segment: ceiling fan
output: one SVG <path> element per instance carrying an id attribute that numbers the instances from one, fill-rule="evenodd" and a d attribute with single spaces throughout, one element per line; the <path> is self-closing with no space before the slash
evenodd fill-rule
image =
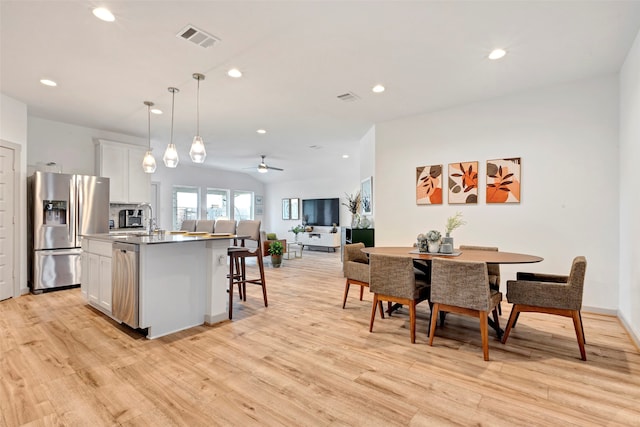
<path id="1" fill-rule="evenodd" d="M 265 163 L 265 159 L 266 155 L 261 155 L 261 161 L 257 168 L 258 172 L 263 173 L 267 173 L 269 169 L 270 170 L 282 171 L 285 170 L 280 168 L 269 166 Z"/>

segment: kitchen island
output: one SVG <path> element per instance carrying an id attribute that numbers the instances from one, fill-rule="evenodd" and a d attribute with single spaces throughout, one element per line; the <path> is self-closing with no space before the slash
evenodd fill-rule
<path id="1" fill-rule="evenodd" d="M 146 330 L 147 338 L 156 338 L 205 323 L 212 324 L 228 319 L 227 297 L 227 249 L 235 236 L 226 234 L 222 235 L 208 234 L 199 235 L 177 234 L 161 234 L 145 235 L 120 233 L 88 235 L 83 238 L 83 258 L 82 291 L 90 305 L 94 306 L 119 322 L 123 322 L 124 318 L 118 318 L 117 307 L 112 306 L 113 287 L 112 272 L 116 274 L 116 261 L 108 256 L 114 243 L 132 244 L 138 254 L 137 271 L 138 284 L 137 301 L 137 323 L 125 322 L 133 327 Z"/>

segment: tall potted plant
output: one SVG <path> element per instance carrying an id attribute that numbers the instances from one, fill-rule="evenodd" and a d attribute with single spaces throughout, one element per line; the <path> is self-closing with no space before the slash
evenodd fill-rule
<path id="1" fill-rule="evenodd" d="M 349 211 L 352 215 L 352 219 L 351 224 L 352 228 L 358 228 L 359 224 L 359 213 L 361 202 L 361 196 L 359 191 L 354 195 L 346 194 L 347 198 L 347 202 L 341 204 L 347 207 Z"/>
<path id="2" fill-rule="evenodd" d="M 276 268 L 280 267 L 282 263 L 283 246 L 281 242 L 276 240 L 270 243 L 268 251 L 271 257 L 271 262 L 273 267 Z"/>

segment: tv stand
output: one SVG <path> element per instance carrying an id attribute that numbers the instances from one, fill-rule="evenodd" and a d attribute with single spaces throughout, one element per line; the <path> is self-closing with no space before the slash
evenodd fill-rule
<path id="1" fill-rule="evenodd" d="M 311 248 L 314 247 L 320 247 L 327 248 L 328 253 L 331 248 L 335 253 L 336 248 L 340 247 L 340 233 L 321 232 L 313 230 L 315 231 L 302 233 L 301 232 L 297 242 Z"/>

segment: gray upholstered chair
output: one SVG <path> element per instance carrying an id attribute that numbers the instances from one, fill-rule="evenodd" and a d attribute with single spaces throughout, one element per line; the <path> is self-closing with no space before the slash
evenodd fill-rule
<path id="1" fill-rule="evenodd" d="M 479 318 L 484 360 L 489 360 L 488 335 L 488 313 L 492 311 L 494 321 L 499 328 L 499 320 L 496 308 L 502 298 L 502 294 L 497 291 L 490 289 L 487 268 L 487 264 L 483 262 L 464 262 L 438 258 L 433 258 L 432 263 L 431 300 L 433 304 L 432 317 L 436 318 L 440 310 L 471 316 Z M 434 320 L 430 327 L 429 345 L 432 345 L 435 334 L 436 324 Z"/>
<path id="2" fill-rule="evenodd" d="M 214 229 L 216 233 L 223 233 L 236 234 L 236 222 L 233 220 L 226 220 L 220 219 L 215 222 Z"/>
<path id="3" fill-rule="evenodd" d="M 500 268 L 499 264 L 487 264 L 489 283 L 490 288 L 497 291 L 500 291 Z M 462 251 L 467 250 L 474 250 L 499 251 L 498 247 L 479 246 L 467 245 L 460 245 L 459 249 Z M 498 308 L 498 314 L 501 315 L 502 313 L 501 306 L 499 303 Z"/>
<path id="4" fill-rule="evenodd" d="M 350 285 L 356 285 L 360 286 L 360 301 L 362 301 L 364 288 L 369 286 L 369 258 L 362 250 L 365 246 L 363 242 L 344 245 L 343 260 L 343 272 L 346 279 L 343 301 L 343 310 L 345 307 L 347 298 L 350 287 Z"/>
<path id="5" fill-rule="evenodd" d="M 507 281 L 507 299 L 513 306 L 502 341 L 505 343 L 521 312 L 538 312 L 558 315 L 572 318 L 582 360 L 586 360 L 584 332 L 580 311 L 582 303 L 584 281 L 587 263 L 584 256 L 579 256 L 573 259 L 571 270 L 568 276 L 536 273 L 517 273 L 517 281 Z"/>
<path id="6" fill-rule="evenodd" d="M 191 232 L 195 231 L 196 225 L 196 220 L 183 220 L 180 230 L 183 231 Z"/>
<path id="7" fill-rule="evenodd" d="M 376 312 L 379 307 L 381 318 L 384 318 L 382 301 L 398 303 L 409 306 L 410 324 L 410 333 L 411 343 L 415 343 L 416 305 L 421 302 L 430 298 L 430 284 L 418 279 L 414 273 L 412 258 L 406 257 L 400 257 L 378 254 L 370 254 L 370 268 L 369 291 L 374 293 L 370 323 L 370 332 L 372 332 Z"/>
<path id="8" fill-rule="evenodd" d="M 242 220 L 238 222 L 236 230 L 237 236 L 249 236 L 238 239 L 239 246 L 233 246 L 228 249 L 228 253 L 230 257 L 229 286 L 229 319 L 232 319 L 233 290 L 233 286 L 237 285 L 240 293 L 243 300 L 246 301 L 246 284 L 249 283 L 258 285 L 262 287 L 263 296 L 265 307 L 268 306 L 267 294 L 262 252 L 260 241 L 260 233 L 261 221 L 257 220 Z M 245 260 L 250 257 L 256 257 L 259 270 L 259 277 L 255 278 L 247 278 Z M 250 242 L 255 243 L 255 248 L 249 247 L 245 243 Z"/>
<path id="9" fill-rule="evenodd" d="M 214 232 L 214 228 L 215 220 L 198 220 L 196 224 L 195 231 L 198 232 L 205 232 L 212 233 Z"/>

